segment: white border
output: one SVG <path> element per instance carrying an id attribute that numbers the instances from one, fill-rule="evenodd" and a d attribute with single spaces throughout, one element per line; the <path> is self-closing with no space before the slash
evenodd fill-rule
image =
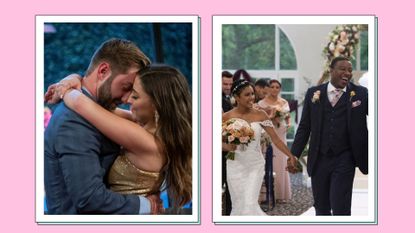
<path id="1" fill-rule="evenodd" d="M 276 224 L 343 224 L 347 223 L 354 224 L 375 224 L 377 221 L 377 204 L 375 198 L 376 191 L 375 176 L 377 173 L 377 167 L 375 167 L 375 93 L 375 82 L 374 84 L 375 66 L 375 16 L 250 16 L 213 16 L 213 59 L 212 63 L 213 69 L 213 136 L 213 222 L 217 223 L 240 224 L 265 223 Z M 225 24 L 313 24 L 368 24 L 368 58 L 369 62 L 368 67 L 369 83 L 369 114 L 368 118 L 369 140 L 369 171 L 371 171 L 368 176 L 368 216 L 331 216 L 327 217 L 321 216 L 222 216 L 221 209 L 221 162 L 221 126 L 222 113 L 221 108 L 221 79 L 214 77 L 220 77 L 222 69 L 222 25 Z"/>
<path id="2" fill-rule="evenodd" d="M 125 16 L 103 15 L 101 16 L 36 16 L 36 222 L 43 224 L 111 224 L 117 223 L 122 224 L 193 224 L 200 223 L 200 211 L 199 194 L 200 188 L 199 183 L 200 179 L 199 162 L 199 137 L 200 117 L 198 112 L 200 95 L 199 90 L 199 16 Z M 192 208 L 192 215 L 46 215 L 43 213 L 44 209 L 44 162 L 43 158 L 44 152 L 44 146 L 43 111 L 44 105 L 43 101 L 44 85 L 44 23 L 92 23 L 114 23 L 118 22 L 141 23 L 192 23 L 192 105 L 193 133 L 192 137 L 193 141 L 193 157 L 192 164 L 193 168 L 192 179 L 193 191 Z"/>

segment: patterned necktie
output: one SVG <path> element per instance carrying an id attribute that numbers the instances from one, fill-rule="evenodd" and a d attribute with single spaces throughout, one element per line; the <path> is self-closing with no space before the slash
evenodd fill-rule
<path id="1" fill-rule="evenodd" d="M 332 91 L 333 95 L 332 100 L 330 102 L 333 108 L 336 105 L 340 98 L 342 94 L 342 90 L 340 89 L 336 89 Z"/>

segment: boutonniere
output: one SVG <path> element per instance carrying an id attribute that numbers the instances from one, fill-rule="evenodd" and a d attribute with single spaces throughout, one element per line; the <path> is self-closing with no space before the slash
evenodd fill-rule
<path id="1" fill-rule="evenodd" d="M 318 90 L 314 92 L 313 95 L 312 99 L 312 103 L 315 103 L 319 101 L 320 99 L 320 92 L 321 94 L 320 90 Z"/>
<path id="2" fill-rule="evenodd" d="M 350 93 L 350 97 L 349 101 L 351 101 L 354 96 L 356 95 L 355 91 L 351 91 Z"/>

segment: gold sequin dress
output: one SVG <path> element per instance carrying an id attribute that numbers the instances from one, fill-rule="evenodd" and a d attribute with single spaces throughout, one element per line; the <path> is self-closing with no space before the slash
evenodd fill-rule
<path id="1" fill-rule="evenodd" d="M 108 178 L 108 182 L 111 190 L 118 193 L 125 194 L 144 195 L 149 193 L 153 188 L 159 176 L 159 172 L 150 172 L 142 170 L 138 168 L 124 155 L 121 155 L 116 158 L 110 170 Z"/>

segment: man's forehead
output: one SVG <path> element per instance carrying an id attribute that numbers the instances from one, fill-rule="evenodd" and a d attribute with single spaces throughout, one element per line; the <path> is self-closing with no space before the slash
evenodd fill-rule
<path id="1" fill-rule="evenodd" d="M 343 61 L 338 61 L 335 66 L 343 67 L 346 66 L 352 66 L 352 63 L 350 61 L 346 60 L 341 60 Z"/>
<path id="2" fill-rule="evenodd" d="M 121 85 L 130 86 L 132 86 L 134 82 L 136 75 L 134 74 L 127 74 L 129 75 L 124 75 L 119 78 L 119 83 L 120 81 Z"/>

